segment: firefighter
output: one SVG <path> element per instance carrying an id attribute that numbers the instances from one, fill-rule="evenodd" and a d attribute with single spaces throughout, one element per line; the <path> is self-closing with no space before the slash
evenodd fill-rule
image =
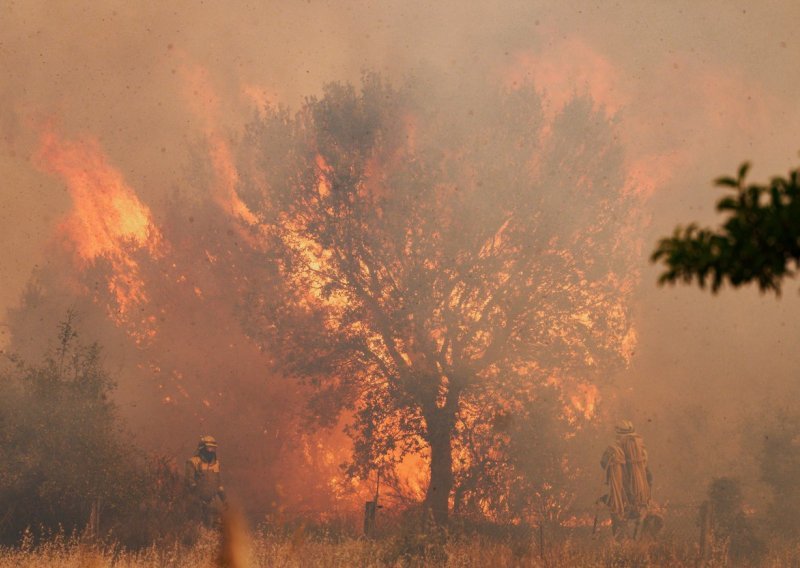
<path id="1" fill-rule="evenodd" d="M 199 441 L 197 451 L 186 463 L 185 473 L 187 486 L 199 504 L 204 524 L 209 527 L 218 525 L 225 505 L 225 494 L 220 475 L 220 464 L 217 458 L 217 441 L 211 436 L 202 436 Z"/>
<path id="2" fill-rule="evenodd" d="M 615 427 L 616 441 L 607 448 L 601 459 L 601 467 L 605 473 L 605 482 L 608 487 L 608 492 L 603 498 L 611 513 L 613 535 L 618 540 L 628 539 L 628 527 L 631 522 L 635 522 L 634 538 L 636 538 L 642 522 L 647 515 L 651 499 L 652 476 L 648 467 L 646 450 L 641 437 L 635 431 L 633 424 L 627 420 L 623 420 Z"/>

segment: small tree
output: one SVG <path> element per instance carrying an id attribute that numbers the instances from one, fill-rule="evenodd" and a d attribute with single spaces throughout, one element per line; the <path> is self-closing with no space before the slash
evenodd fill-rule
<path id="1" fill-rule="evenodd" d="M 59 327 L 58 343 L 40 364 L 28 364 L 12 358 L 12 364 L 4 370 L 1 377 L 4 395 L 0 400 L 0 440 L 4 453 L 0 466 L 0 498 L 6 510 L 0 520 L 0 537 L 6 542 L 14 542 L 26 527 L 79 530 L 106 517 L 111 521 L 117 519 L 136 499 L 137 492 L 141 490 L 141 481 L 130 448 L 121 437 L 114 406 L 109 397 L 114 384 L 102 366 L 99 346 L 81 345 L 77 339 L 74 314 L 70 313 Z"/>

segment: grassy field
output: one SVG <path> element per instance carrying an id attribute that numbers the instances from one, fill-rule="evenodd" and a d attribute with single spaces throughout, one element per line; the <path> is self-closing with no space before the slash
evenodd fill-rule
<path id="1" fill-rule="evenodd" d="M 550 546 L 542 555 L 535 543 L 505 542 L 486 537 L 453 537 L 437 541 L 424 535 L 401 535 L 374 540 L 306 534 L 303 530 L 281 534 L 259 533 L 252 537 L 234 527 L 221 537 L 215 532 L 204 532 L 192 546 L 179 545 L 156 547 L 138 551 L 126 551 L 112 545 L 90 545 L 84 539 L 58 536 L 36 546 L 29 539 L 17 547 L 0 551 L 0 568 L 24 566 L 29 567 L 97 568 L 109 566 L 122 567 L 203 567 L 228 566 L 233 568 L 250 567 L 362 567 L 399 566 L 484 567 L 650 567 L 743 566 L 747 563 L 726 561 L 724 545 L 713 551 L 704 563 L 699 563 L 697 547 L 693 544 L 666 540 L 648 545 L 640 544 L 617 545 L 607 539 L 598 541 L 568 539 Z M 767 556 L 755 565 L 769 567 L 800 566 L 800 544 L 773 543 Z"/>

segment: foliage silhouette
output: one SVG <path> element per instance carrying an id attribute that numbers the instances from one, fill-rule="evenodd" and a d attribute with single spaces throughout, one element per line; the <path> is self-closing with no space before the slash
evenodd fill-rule
<path id="1" fill-rule="evenodd" d="M 775 177 L 766 185 L 745 183 L 749 164 L 743 163 L 736 177 L 721 177 L 714 183 L 733 192 L 719 200 L 715 208 L 727 218 L 719 229 L 700 229 L 694 223 L 685 228 L 677 227 L 672 237 L 661 239 L 651 257 L 652 262 L 662 261 L 667 267 L 659 279 L 659 284 L 681 282 L 691 283 L 695 279 L 702 289 L 708 284 L 715 294 L 726 281 L 735 288 L 755 281 L 762 292 L 773 292 L 779 295 L 784 278 L 794 275 L 800 255 L 800 171 L 794 169 L 785 177 Z"/>

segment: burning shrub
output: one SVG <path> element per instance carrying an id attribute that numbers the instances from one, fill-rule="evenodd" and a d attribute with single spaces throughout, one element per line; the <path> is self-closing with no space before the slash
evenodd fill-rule
<path id="1" fill-rule="evenodd" d="M 201 535 L 202 519 L 202 512 L 198 502 L 189 492 L 181 472 L 169 459 L 152 457 L 145 463 L 138 462 L 139 469 L 137 473 L 140 483 L 138 502 L 130 506 L 111 529 L 113 538 L 131 548 L 141 548 L 153 545 L 167 546 L 176 544 L 189 545 L 194 544 Z"/>

